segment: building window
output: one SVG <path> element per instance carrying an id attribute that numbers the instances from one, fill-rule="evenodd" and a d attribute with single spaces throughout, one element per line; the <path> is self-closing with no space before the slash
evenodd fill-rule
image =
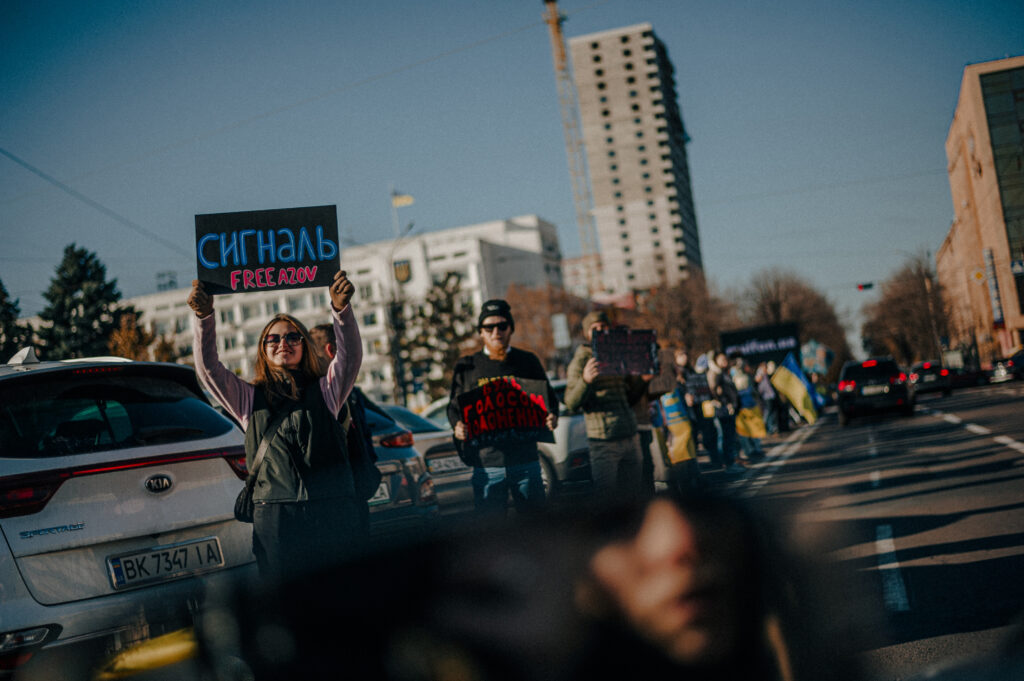
<path id="1" fill-rule="evenodd" d="M 598 82 L 597 85 L 597 89 L 599 90 L 603 90 L 606 88 L 606 84 L 603 82 Z"/>
<path id="2" fill-rule="evenodd" d="M 619 225 L 623 225 L 623 227 L 626 223 L 626 220 L 624 219 L 619 219 L 618 222 Z"/>
<path id="3" fill-rule="evenodd" d="M 602 59 L 600 55 L 594 55 L 593 57 L 593 61 L 594 63 L 598 63 L 602 61 Z"/>
<path id="4" fill-rule="evenodd" d="M 621 212 L 620 213 L 624 211 L 624 206 L 620 204 L 621 205 L 617 205 L 616 208 L 617 212 Z"/>
<path id="5" fill-rule="evenodd" d="M 607 98 L 606 96 L 602 96 L 599 98 L 599 102 L 602 103 L 607 103 Z"/>
<path id="6" fill-rule="evenodd" d="M 624 57 L 630 57 L 632 54 L 631 50 L 627 49 L 624 49 L 622 53 Z"/>
<path id="7" fill-rule="evenodd" d="M 625 36 L 621 36 L 620 39 L 621 43 L 625 44 L 625 43 L 629 42 L 629 36 L 623 35 Z"/>
<path id="8" fill-rule="evenodd" d="M 640 110 L 640 106 L 638 104 L 634 104 L 631 106 L 631 110 L 636 112 Z"/>
<path id="9" fill-rule="evenodd" d="M 611 181 L 613 185 L 616 185 L 620 184 L 620 179 L 617 177 L 613 177 Z"/>
<path id="10" fill-rule="evenodd" d="M 603 117 L 607 117 L 610 116 L 610 111 L 607 109 L 603 109 L 605 110 L 602 110 L 601 114 Z"/>
<path id="11" fill-rule="evenodd" d="M 614 140 L 613 137 L 607 137 L 606 139 L 606 143 L 611 144 L 615 141 Z"/>
<path id="12" fill-rule="evenodd" d="M 241 319 L 244 321 L 260 316 L 260 307 L 258 303 L 249 303 L 241 305 Z"/>
<path id="13" fill-rule="evenodd" d="M 604 125 L 604 129 L 607 130 L 611 130 L 612 126 L 612 124 L 610 123 L 605 123 Z"/>
<path id="14" fill-rule="evenodd" d="M 642 179 L 646 179 L 645 180 L 650 178 L 650 173 L 645 172 L 645 173 L 642 174 Z"/>
<path id="15" fill-rule="evenodd" d="M 620 191 L 618 191 L 614 193 L 614 198 L 618 199 L 621 198 L 622 198 L 622 192 Z"/>
<path id="16" fill-rule="evenodd" d="M 635 280 L 635 276 L 632 272 L 627 275 L 627 279 L 633 281 L 631 280 Z"/>
<path id="17" fill-rule="evenodd" d="M 627 232 L 624 232 L 620 233 L 620 238 L 624 240 L 627 239 L 628 239 L 629 236 Z"/>
<path id="18" fill-rule="evenodd" d="M 625 253 L 629 253 L 631 250 L 630 245 L 629 247 L 628 245 L 623 247 L 623 252 Z M 627 265 L 630 264 L 630 261 L 627 261 Z"/>
<path id="19" fill-rule="evenodd" d="M 637 138 L 643 138 L 644 134 L 643 131 L 637 131 L 635 134 Z"/>
<path id="20" fill-rule="evenodd" d="M 308 309 L 309 305 L 308 298 L 304 295 L 300 296 L 295 296 L 287 298 L 287 303 L 289 311 L 296 311 L 306 309 Z"/>
<path id="21" fill-rule="evenodd" d="M 627 63 L 624 65 L 624 69 L 627 70 L 632 70 L 634 69 L 634 65 L 631 63 Z"/>
<path id="22" fill-rule="evenodd" d="M 645 158 L 641 158 L 639 161 L 639 165 L 646 165 L 648 164 L 648 160 Z"/>
<path id="23" fill-rule="evenodd" d="M 618 167 L 617 164 L 611 164 L 609 168 L 610 171 L 613 172 L 617 171 Z"/>
<path id="24" fill-rule="evenodd" d="M 237 346 L 237 338 L 232 335 L 230 336 L 226 336 L 223 340 L 223 350 L 228 351 L 235 349 Z"/>
<path id="25" fill-rule="evenodd" d="M 220 318 L 221 323 L 234 323 L 235 319 L 234 310 L 233 308 L 228 308 L 221 311 Z"/>
<path id="26" fill-rule="evenodd" d="M 627 78 L 627 84 L 633 84 L 636 82 L 636 78 L 634 76 L 630 76 L 628 77 Z"/>
<path id="27" fill-rule="evenodd" d="M 598 49 L 599 45 L 599 43 L 597 42 L 592 42 L 590 45 L 591 49 Z"/>
<path id="28" fill-rule="evenodd" d="M 646 151 L 646 149 L 645 145 L 640 145 L 637 147 L 637 151 L 641 153 Z"/>
<path id="29" fill-rule="evenodd" d="M 610 157 L 614 157 L 616 154 L 615 150 L 609 150 L 608 152 L 608 156 Z"/>
<path id="30" fill-rule="evenodd" d="M 363 325 L 370 326 L 377 324 L 376 312 L 371 312 L 363 315 L 362 322 Z"/>
<path id="31" fill-rule="evenodd" d="M 629 97 L 634 98 L 638 96 L 638 94 L 636 90 L 630 90 L 629 93 Z"/>
<path id="32" fill-rule="evenodd" d="M 595 76 L 597 77 L 601 77 L 605 74 L 604 73 L 603 69 L 596 69 L 595 72 Z"/>
<path id="33" fill-rule="evenodd" d="M 631 259 L 627 259 L 626 261 L 625 259 L 625 266 L 628 267 L 632 267 L 632 263 L 633 264 Z"/>
<path id="34" fill-rule="evenodd" d="M 648 186 L 647 185 L 644 189 L 645 193 L 650 193 L 653 191 L 652 187 Z"/>

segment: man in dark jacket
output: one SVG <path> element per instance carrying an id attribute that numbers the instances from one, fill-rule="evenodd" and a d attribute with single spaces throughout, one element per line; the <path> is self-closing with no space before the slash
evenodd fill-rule
<path id="1" fill-rule="evenodd" d="M 517 511 L 526 512 L 542 507 L 545 496 L 536 440 L 508 440 L 475 447 L 469 440 L 469 429 L 460 411 L 459 396 L 493 381 L 504 379 L 528 379 L 544 381 L 546 388 L 545 404 L 548 411 L 545 421 L 546 427 L 553 431 L 557 425 L 558 403 L 540 360 L 531 352 L 510 346 L 510 341 L 515 327 L 509 304 L 503 300 L 489 300 L 482 306 L 478 321 L 478 331 L 484 346 L 483 350 L 459 359 L 454 368 L 447 415 L 454 431 L 457 446 L 464 461 L 473 467 L 472 483 L 474 491 L 475 508 L 482 513 L 505 513 L 510 491 Z"/>

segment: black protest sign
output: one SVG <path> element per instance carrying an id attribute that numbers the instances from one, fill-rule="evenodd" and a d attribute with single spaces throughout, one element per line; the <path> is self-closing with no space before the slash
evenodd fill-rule
<path id="1" fill-rule="evenodd" d="M 208 293 L 215 294 L 328 286 L 340 268 L 336 206 L 323 206 L 199 215 L 195 215 L 198 278 Z"/>
<path id="2" fill-rule="evenodd" d="M 458 396 L 460 415 L 468 430 L 466 444 L 473 447 L 497 446 L 519 442 L 554 442 L 553 433 L 547 428 L 546 421 L 548 413 L 548 383 L 543 380 L 506 377 L 493 380 Z"/>
<path id="3" fill-rule="evenodd" d="M 600 366 L 599 370 L 601 374 L 633 375 L 657 375 L 659 371 L 659 351 L 654 330 L 616 328 L 594 333 L 591 340 L 592 351 Z"/>

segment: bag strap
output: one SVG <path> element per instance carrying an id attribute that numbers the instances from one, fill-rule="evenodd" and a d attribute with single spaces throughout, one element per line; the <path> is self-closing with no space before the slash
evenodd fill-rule
<path id="1" fill-rule="evenodd" d="M 282 409 L 269 422 L 253 460 L 253 467 L 251 474 L 254 479 L 258 475 L 259 469 L 263 462 L 266 453 L 270 445 L 278 433 L 280 426 L 291 411 Z"/>

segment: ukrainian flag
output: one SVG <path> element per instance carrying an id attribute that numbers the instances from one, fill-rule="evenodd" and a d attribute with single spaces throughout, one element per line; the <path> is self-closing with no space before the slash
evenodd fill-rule
<path id="1" fill-rule="evenodd" d="M 816 423 L 818 416 L 813 395 L 815 391 L 813 386 L 804 374 L 792 353 L 788 353 L 785 359 L 778 367 L 770 379 L 771 384 L 794 406 L 799 414 L 810 424 Z"/>

